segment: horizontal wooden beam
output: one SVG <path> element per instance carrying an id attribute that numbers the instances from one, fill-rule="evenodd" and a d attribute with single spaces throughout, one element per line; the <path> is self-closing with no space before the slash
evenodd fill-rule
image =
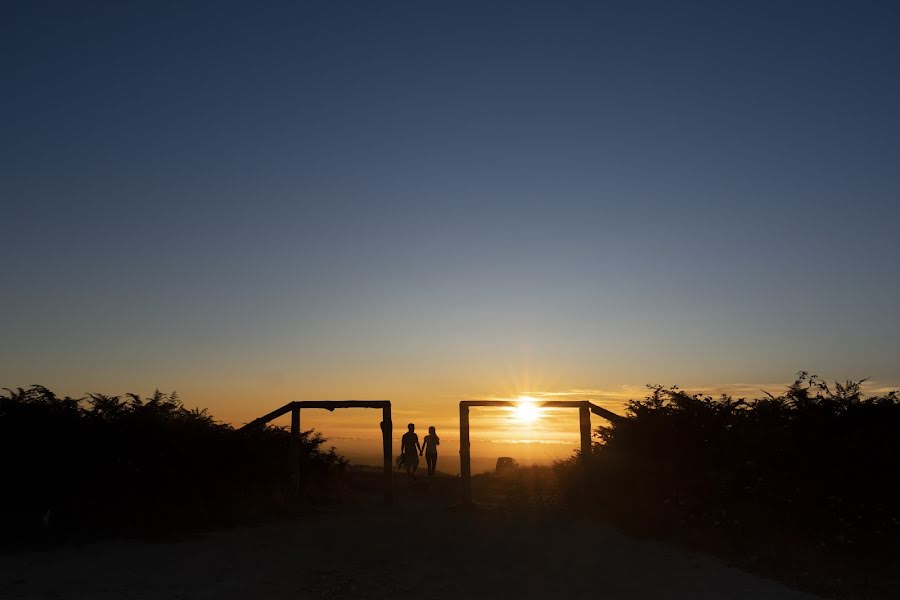
<path id="1" fill-rule="evenodd" d="M 382 409 L 391 405 L 390 401 L 386 400 L 342 400 L 340 401 L 297 401 L 291 402 L 265 415 L 250 422 L 239 428 L 239 430 L 246 430 L 263 425 L 295 409 L 313 408 L 324 409 L 332 411 L 338 408 L 369 408 Z"/>
<path id="2" fill-rule="evenodd" d="M 534 401 L 502 400 L 467 400 L 459 402 L 461 406 L 501 407 L 516 407 L 526 402 L 531 405 L 549 408 L 577 408 L 584 405 L 586 401 L 557 401 L 553 400 L 547 401 L 542 401 L 538 400 Z"/>
<path id="3" fill-rule="evenodd" d="M 333 410 L 337 408 L 374 408 L 381 409 L 386 406 L 390 406 L 390 401 L 384 400 L 343 400 L 339 401 L 298 401 L 291 403 L 300 408 L 319 408 L 329 410 Z"/>

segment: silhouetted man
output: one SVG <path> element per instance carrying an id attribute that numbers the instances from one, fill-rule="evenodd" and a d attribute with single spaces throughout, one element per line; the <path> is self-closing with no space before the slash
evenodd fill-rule
<path id="1" fill-rule="evenodd" d="M 401 437 L 401 454 L 404 465 L 407 471 L 409 482 L 415 481 L 415 472 L 417 469 L 419 461 L 418 457 L 421 450 L 417 434 L 414 431 L 415 427 L 413 423 L 408 423 L 408 432 Z"/>

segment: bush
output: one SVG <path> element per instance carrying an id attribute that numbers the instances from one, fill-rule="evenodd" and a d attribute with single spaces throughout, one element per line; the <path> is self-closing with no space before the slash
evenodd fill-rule
<path id="1" fill-rule="evenodd" d="M 49 536 L 54 539 L 93 537 L 114 534 L 142 534 L 177 529 L 215 526 L 253 518 L 261 513 L 276 511 L 289 504 L 289 432 L 282 428 L 264 427 L 242 432 L 217 422 L 204 410 L 186 410 L 175 393 L 165 394 L 158 391 L 146 399 L 130 393 L 125 397 L 90 394 L 84 398 L 60 398 L 41 385 L 0 393 L 0 447 L 6 463 L 0 507 L 0 538 L 15 544 Z M 321 451 L 325 439 L 311 431 L 302 433 L 300 449 L 305 491 L 314 495 L 327 493 L 346 463 L 332 451 Z"/>
<path id="2" fill-rule="evenodd" d="M 784 394 L 751 400 L 690 394 L 674 387 L 651 386 L 646 398 L 629 402 L 625 420 L 596 429 L 591 464 L 591 501 L 610 518 L 658 534 L 714 539 L 738 551 L 754 554 L 777 548 L 782 553 L 799 547 L 856 557 L 889 558 L 896 553 L 900 539 L 900 400 L 896 392 L 865 398 L 857 381 L 831 386 L 803 371 Z M 568 468 L 571 490 L 576 493 L 574 471 Z"/>

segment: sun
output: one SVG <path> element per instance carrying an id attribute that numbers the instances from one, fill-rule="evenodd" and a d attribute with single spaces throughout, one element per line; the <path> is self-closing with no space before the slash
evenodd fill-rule
<path id="1" fill-rule="evenodd" d="M 539 419 L 541 413 L 540 409 L 536 404 L 534 398 L 524 397 L 524 396 L 517 399 L 517 403 L 514 410 L 515 419 L 523 423 L 533 423 Z"/>

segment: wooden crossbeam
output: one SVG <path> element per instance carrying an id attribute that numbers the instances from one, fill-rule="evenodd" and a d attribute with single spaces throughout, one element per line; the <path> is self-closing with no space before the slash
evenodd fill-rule
<path id="1" fill-rule="evenodd" d="M 312 401 L 297 401 L 291 402 L 265 415 L 250 422 L 239 428 L 239 430 L 245 430 L 260 426 L 273 420 L 291 411 L 295 408 L 301 409 L 306 408 L 317 408 L 332 411 L 338 408 L 383 408 L 390 405 L 390 401 L 386 400 L 346 400 L 334 401 L 314 400 Z"/>
<path id="2" fill-rule="evenodd" d="M 293 403 L 289 403 L 277 409 L 240 427 L 239 430 L 248 430 L 258 426 L 260 426 L 273 420 L 291 411 L 293 407 Z"/>
<path id="3" fill-rule="evenodd" d="M 592 403 L 588 402 L 589 409 L 592 413 L 604 418 L 614 423 L 621 421 L 625 418 L 624 417 Z"/>

